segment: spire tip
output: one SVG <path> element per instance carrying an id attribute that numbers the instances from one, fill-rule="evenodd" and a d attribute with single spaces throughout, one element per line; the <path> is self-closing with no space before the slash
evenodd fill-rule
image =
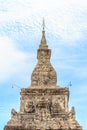
<path id="1" fill-rule="evenodd" d="M 42 27 L 43 25 L 43 30 L 44 32 L 45 25 L 45 21 L 43 16 L 43 22 Z"/>

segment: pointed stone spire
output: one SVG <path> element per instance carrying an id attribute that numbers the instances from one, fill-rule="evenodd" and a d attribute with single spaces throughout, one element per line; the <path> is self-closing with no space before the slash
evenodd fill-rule
<path id="1" fill-rule="evenodd" d="M 45 23 L 43 18 L 43 22 L 42 26 L 43 24 L 42 36 L 40 45 L 38 50 L 37 51 L 37 56 L 38 62 L 32 73 L 31 78 L 31 86 L 40 86 L 38 87 L 45 86 L 51 86 L 56 85 L 57 81 L 57 77 L 55 69 L 53 67 L 50 62 L 51 55 L 51 51 L 50 48 L 49 50 L 46 42 L 45 33 Z"/>
<path id="2" fill-rule="evenodd" d="M 43 22 L 42 26 L 43 26 L 42 34 L 42 38 L 40 44 L 39 49 L 47 49 L 48 48 L 45 36 L 45 21 L 43 17 Z"/>

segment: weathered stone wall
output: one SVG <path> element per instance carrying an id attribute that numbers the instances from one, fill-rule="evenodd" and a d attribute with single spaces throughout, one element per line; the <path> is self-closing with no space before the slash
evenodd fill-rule
<path id="1" fill-rule="evenodd" d="M 48 107 L 49 102 L 54 105 L 54 104 L 56 105 L 54 106 L 59 105 L 62 110 L 63 111 L 67 112 L 68 110 L 67 105 L 68 107 L 68 103 L 69 93 L 68 89 L 61 88 L 57 88 L 57 87 L 56 85 L 56 89 L 22 89 L 21 94 L 21 101 L 20 108 L 20 112 L 29 111 L 26 109 L 30 109 L 30 112 L 32 108 L 32 111 L 36 111 L 34 110 L 42 98 L 44 98 L 44 102 L 45 102 L 44 106 L 47 105 Z"/>

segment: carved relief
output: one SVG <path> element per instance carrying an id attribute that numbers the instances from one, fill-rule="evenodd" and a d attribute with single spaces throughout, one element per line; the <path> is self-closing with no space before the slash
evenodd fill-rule
<path id="1" fill-rule="evenodd" d="M 37 102 L 37 103 L 36 107 L 41 109 L 42 108 L 47 108 L 48 109 L 50 105 L 50 103 L 51 103 L 49 99 L 46 99 L 43 95 Z"/>
<path id="2" fill-rule="evenodd" d="M 53 105 L 52 103 L 52 107 L 51 110 L 52 114 L 56 114 L 62 112 L 62 108 L 60 104 L 58 103 L 54 103 Z"/>
<path id="3" fill-rule="evenodd" d="M 24 112 L 31 113 L 35 112 L 35 108 L 33 102 L 32 101 L 30 102 L 31 101 L 26 101 L 24 110 L 26 111 Z"/>
<path id="4" fill-rule="evenodd" d="M 69 113 L 69 118 L 73 120 L 75 120 L 75 110 L 73 106 L 71 110 Z"/>
<path id="5" fill-rule="evenodd" d="M 61 95 L 56 97 L 55 97 L 53 101 L 53 102 L 58 103 L 59 103 L 63 111 L 65 107 L 65 97 Z"/>

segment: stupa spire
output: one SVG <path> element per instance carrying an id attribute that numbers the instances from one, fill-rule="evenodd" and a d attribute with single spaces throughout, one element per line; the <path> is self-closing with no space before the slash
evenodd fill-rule
<path id="1" fill-rule="evenodd" d="M 46 50 L 48 48 L 45 36 L 45 21 L 43 17 L 42 27 L 43 25 L 42 36 L 39 48 L 41 49 L 45 48 Z"/>
<path id="2" fill-rule="evenodd" d="M 55 69 L 53 67 L 50 62 L 51 55 L 51 51 L 48 47 L 47 42 L 46 44 L 45 32 L 44 27 L 45 29 L 45 22 L 43 17 L 43 24 L 42 22 L 43 27 L 42 34 L 41 42 L 38 50 L 37 51 L 37 56 L 38 62 L 32 73 L 31 78 L 31 86 L 37 86 L 35 87 L 42 86 L 51 86 L 56 85 L 57 81 L 57 77 Z"/>

